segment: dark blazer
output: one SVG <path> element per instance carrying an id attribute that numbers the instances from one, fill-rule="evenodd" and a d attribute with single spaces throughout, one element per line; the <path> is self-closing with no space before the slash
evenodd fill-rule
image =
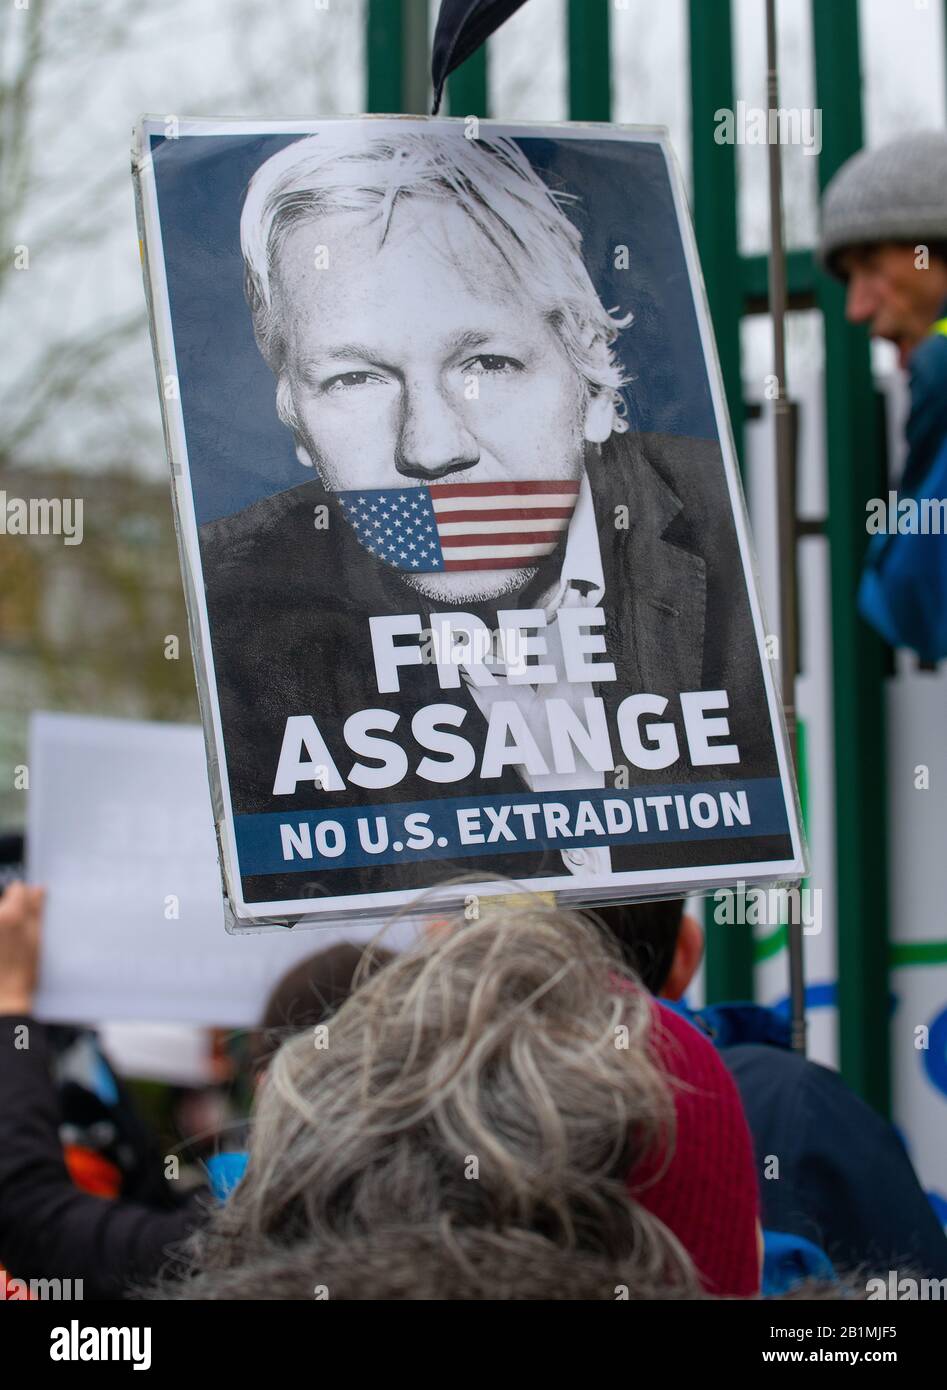
<path id="1" fill-rule="evenodd" d="M 460 733 L 476 747 L 478 768 L 487 724 L 466 688 L 442 692 L 434 665 L 401 668 L 401 694 L 378 695 L 367 618 L 387 613 L 419 611 L 426 627 L 432 603 L 406 586 L 399 574 L 368 557 L 319 481 L 310 481 L 201 528 L 201 553 L 234 814 L 431 800 L 432 795 L 480 797 L 522 792 L 525 784 L 513 768 L 487 784 L 471 778 L 439 789 L 415 776 L 409 725 L 412 710 L 440 700 L 469 707 Z M 596 686 L 605 703 L 617 761 L 622 756 L 615 725 L 616 706 L 630 693 L 645 691 L 669 697 L 665 719 L 673 717 L 680 692 L 724 688 L 730 693 L 730 731 L 741 752 L 740 765 L 691 768 L 678 717 L 681 760 L 666 771 L 629 770 L 632 786 L 778 775 L 758 653 L 720 452 L 716 442 L 665 436 L 616 435 L 588 464 L 605 581 L 606 647 L 618 680 Z M 409 773 L 395 788 L 368 792 L 355 786 L 329 793 L 301 784 L 295 796 L 271 796 L 287 717 L 312 713 L 343 777 L 355 760 L 341 738 L 346 716 L 367 706 L 400 710 L 405 714 L 394 736 L 409 753 Z M 246 878 L 247 901 L 418 888 L 485 865 L 469 859 Z M 676 844 L 678 864 L 790 858 L 788 835 L 756 840 Z M 518 879 L 564 873 L 561 854 L 553 850 L 493 856 L 491 872 Z M 667 865 L 667 846 L 652 844 L 612 848 L 615 871 Z M 517 597 L 508 595 L 478 609 L 492 627 L 494 610 L 516 606 Z M 329 528 L 316 530 L 314 507 L 330 507 Z M 628 507 L 628 526 L 616 525 L 617 507 Z"/>
<path id="2" fill-rule="evenodd" d="M 841 1274 L 863 1269 L 865 1278 L 899 1270 L 902 1274 L 947 1279 L 947 1239 L 895 1129 L 851 1091 L 838 1073 L 778 1047 L 748 1043 L 722 1048 L 720 1054 L 736 1080 L 753 1137 L 758 1169 L 764 1227 L 810 1239 L 825 1250 Z M 772 1179 L 768 1167 L 774 1154 L 779 1158 L 779 1180 Z"/>

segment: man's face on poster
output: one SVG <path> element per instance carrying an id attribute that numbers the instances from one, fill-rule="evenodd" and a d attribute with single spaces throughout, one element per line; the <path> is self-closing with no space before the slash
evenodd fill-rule
<path id="1" fill-rule="evenodd" d="M 590 394 L 545 312 L 461 208 L 420 197 L 397 204 L 383 241 L 377 220 L 360 213 L 337 213 L 301 222 L 288 232 L 279 253 L 274 276 L 274 295 L 284 347 L 283 367 L 297 421 L 297 452 L 302 462 L 314 465 L 328 490 L 384 489 L 439 482 L 578 481 L 583 471 L 586 441 L 606 439 L 611 429 L 611 401 Z M 427 597 L 448 602 L 485 600 L 518 589 L 535 571 L 525 568 L 404 575 L 406 583 Z"/>

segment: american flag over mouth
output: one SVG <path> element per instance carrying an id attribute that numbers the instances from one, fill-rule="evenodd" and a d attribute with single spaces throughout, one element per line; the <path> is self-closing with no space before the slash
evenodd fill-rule
<path id="1" fill-rule="evenodd" d="M 341 491 L 336 494 L 345 515 L 366 550 L 400 570 L 423 572 L 522 568 L 553 552 L 573 515 L 579 491 L 578 481 L 482 482 L 439 483 L 384 490 Z"/>

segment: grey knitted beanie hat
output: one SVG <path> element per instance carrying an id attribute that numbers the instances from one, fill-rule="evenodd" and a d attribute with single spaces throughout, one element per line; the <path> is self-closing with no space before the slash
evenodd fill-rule
<path id="1" fill-rule="evenodd" d="M 831 273 L 839 277 L 836 258 L 843 248 L 882 242 L 900 242 L 918 244 L 947 241 L 947 133 L 928 131 L 907 135 L 878 148 L 862 150 L 847 161 L 830 180 L 823 195 L 821 240 L 818 252 L 821 265 Z"/>

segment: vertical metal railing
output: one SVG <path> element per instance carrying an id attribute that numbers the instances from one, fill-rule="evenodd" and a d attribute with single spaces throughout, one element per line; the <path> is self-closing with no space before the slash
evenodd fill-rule
<path id="1" fill-rule="evenodd" d="M 481 117 L 489 117 L 488 45 L 483 45 L 452 74 L 446 85 L 446 97 L 447 115 L 463 117 L 471 115 Z"/>
<path id="2" fill-rule="evenodd" d="M 883 454 L 866 331 L 845 321 L 843 287 L 823 274 L 817 280 L 818 303 L 824 318 L 826 417 L 829 504 L 827 525 L 830 559 L 835 763 L 835 805 L 840 1067 L 847 1081 L 877 1108 L 888 1111 L 890 1094 L 886 800 L 885 653 L 883 643 L 856 614 L 856 593 L 867 539 L 865 521 L 867 497 L 884 495 Z M 820 188 L 863 143 L 858 0 L 812 0 L 817 105 L 823 108 L 823 145 L 819 161 Z"/>
<path id="3" fill-rule="evenodd" d="M 715 111 L 734 108 L 732 21 L 730 0 L 689 0 L 689 15 L 693 217 L 737 453 L 742 467 L 744 411 L 741 365 L 740 321 L 742 312 L 741 263 L 738 244 L 736 146 L 715 142 Z M 707 948 L 705 981 L 708 1001 L 753 998 L 753 932 L 747 924 L 721 927 L 712 921 L 712 899 L 708 899 L 705 911 Z"/>
<path id="4" fill-rule="evenodd" d="M 715 111 L 734 107 L 732 17 L 730 0 L 689 0 L 690 77 L 693 209 L 695 228 L 737 451 L 742 462 L 744 413 L 740 344 L 741 297 L 736 287 L 742 282 L 738 239 L 736 145 L 716 143 Z"/>
<path id="5" fill-rule="evenodd" d="M 402 49 L 403 45 L 403 21 L 401 0 L 368 0 L 366 18 L 366 111 L 371 112 L 401 112 L 404 108 Z"/>
<path id="6" fill-rule="evenodd" d="M 827 533 L 831 556 L 838 908 L 840 1059 L 843 1075 L 859 1092 L 883 1111 L 889 1104 L 887 848 L 885 826 L 884 654 L 882 645 L 856 616 L 855 595 L 866 540 L 864 499 L 878 490 L 881 464 L 868 347 L 863 331 L 845 324 L 842 289 L 816 270 L 811 252 L 795 252 L 789 256 L 790 307 L 817 304 L 824 318 L 826 361 L 826 420 L 830 502 Z M 694 220 L 737 450 L 742 459 L 744 416 L 739 327 L 743 313 L 766 309 L 765 258 L 739 254 L 735 147 L 714 141 L 715 111 L 735 106 L 731 0 L 688 0 Z M 857 0 L 812 0 L 817 103 L 823 110 L 823 145 L 819 169 L 821 187 L 862 141 L 861 92 Z M 427 110 L 427 0 L 367 0 L 367 110 L 395 112 Z M 611 115 L 609 0 L 567 0 L 568 108 L 572 120 L 609 120 Z M 753 942 L 750 928 L 715 929 L 708 937 L 707 998 L 753 997 Z M 489 115 L 488 44 L 449 79 L 446 106 L 451 115 Z"/>
<path id="7" fill-rule="evenodd" d="M 428 17 L 427 0 L 366 0 L 366 108 L 367 112 L 426 114 L 429 109 L 430 75 Z"/>
<path id="8" fill-rule="evenodd" d="M 609 0 L 568 0 L 567 16 L 568 68 L 568 107 L 570 120 L 607 121 L 611 119 L 611 102 Z"/>

